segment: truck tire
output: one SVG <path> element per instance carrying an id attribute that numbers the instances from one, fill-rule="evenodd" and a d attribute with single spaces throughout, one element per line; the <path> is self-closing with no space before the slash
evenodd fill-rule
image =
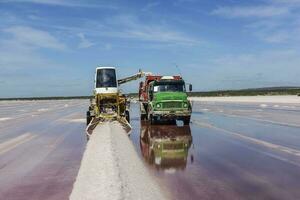
<path id="1" fill-rule="evenodd" d="M 90 111 L 87 111 L 86 116 L 86 125 L 88 125 L 91 121 L 92 118 L 90 114 Z"/>
<path id="2" fill-rule="evenodd" d="M 140 116 L 141 120 L 147 120 L 147 115 L 145 114 L 141 114 Z"/>
<path id="3" fill-rule="evenodd" d="M 184 123 L 184 125 L 189 125 L 190 121 L 190 117 L 185 117 L 183 121 Z"/>
<path id="4" fill-rule="evenodd" d="M 155 116 L 154 118 L 151 114 L 149 117 L 150 124 L 153 125 L 157 122 L 156 121 Z"/>
<path id="5" fill-rule="evenodd" d="M 125 116 L 128 123 L 130 123 L 130 114 L 128 110 L 125 111 Z"/>

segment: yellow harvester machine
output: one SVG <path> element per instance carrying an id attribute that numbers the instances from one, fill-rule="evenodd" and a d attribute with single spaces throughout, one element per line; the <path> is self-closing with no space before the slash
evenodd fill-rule
<path id="1" fill-rule="evenodd" d="M 130 119 L 129 108 L 130 103 L 124 94 L 120 93 L 119 87 L 120 85 L 143 77 L 145 74 L 144 72 L 140 71 L 136 74 L 132 76 L 117 80 L 116 67 L 97 67 L 96 69 L 93 96 L 90 101 L 89 109 L 86 116 L 87 128 L 86 130 L 88 138 L 92 133 L 94 128 L 100 123 L 106 121 L 118 121 L 122 124 L 129 128 L 131 128 L 129 123 Z"/>

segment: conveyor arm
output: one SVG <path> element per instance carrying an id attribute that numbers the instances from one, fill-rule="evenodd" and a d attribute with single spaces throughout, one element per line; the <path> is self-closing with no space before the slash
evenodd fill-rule
<path id="1" fill-rule="evenodd" d="M 140 71 L 136 74 L 129 77 L 128 77 L 121 79 L 118 80 L 118 84 L 120 85 L 131 81 L 136 80 L 143 77 L 147 74 L 149 74 L 148 72 L 146 73 L 140 70 L 138 70 Z"/>

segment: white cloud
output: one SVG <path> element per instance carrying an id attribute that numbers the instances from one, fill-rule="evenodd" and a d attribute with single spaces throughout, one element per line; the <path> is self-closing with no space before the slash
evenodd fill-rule
<path id="1" fill-rule="evenodd" d="M 214 59 L 214 63 L 215 71 L 213 74 L 215 74 L 217 80 L 225 80 L 223 87 L 232 88 L 238 87 L 243 88 L 257 87 L 278 86 L 296 86 L 300 84 L 299 78 L 300 74 L 299 61 L 300 63 L 300 55 L 298 51 L 294 49 L 285 49 L 278 51 L 265 51 L 252 54 L 225 55 L 221 57 Z"/>
<path id="2" fill-rule="evenodd" d="M 280 31 L 276 32 L 267 34 L 261 36 L 262 39 L 270 43 L 282 43 L 287 41 L 291 39 L 290 36 L 291 36 L 290 33 L 289 33 L 285 31 Z"/>
<path id="3" fill-rule="evenodd" d="M 85 37 L 86 36 L 82 33 L 80 33 L 76 35 L 80 38 L 80 44 L 79 42 L 78 48 L 88 48 L 96 44 L 91 42 Z"/>
<path id="4" fill-rule="evenodd" d="M 300 3 L 300 0 L 268 0 L 272 3 L 287 4 L 295 4 L 293 5 L 298 4 Z"/>
<path id="5" fill-rule="evenodd" d="M 300 30 L 298 21 L 300 16 L 294 15 L 292 15 L 287 18 L 259 20 L 244 26 L 246 31 L 251 31 L 253 35 L 264 41 L 268 43 L 280 44 L 283 43 L 290 44 L 291 46 L 299 44 L 300 40 L 299 36 L 300 34 Z"/>
<path id="6" fill-rule="evenodd" d="M 300 68 L 297 66 L 300 61 L 300 56 L 299 52 L 295 49 L 284 49 L 282 50 L 264 51 L 251 54 L 226 55 L 213 60 L 216 66 L 226 66 L 225 70 L 227 74 L 228 73 L 233 73 L 238 72 L 237 73 L 241 72 L 248 73 L 268 72 L 267 76 L 271 77 L 275 74 L 279 76 L 282 75 L 288 76 L 292 75 L 285 72 L 293 72 L 300 74 Z M 278 74 L 275 72 L 279 72 Z"/>
<path id="7" fill-rule="evenodd" d="M 135 41 L 141 41 L 148 42 L 149 47 L 151 42 L 153 46 L 159 44 L 164 45 L 184 45 L 188 46 L 195 45 L 200 45 L 204 43 L 204 41 L 196 37 L 191 36 L 184 32 L 177 29 L 171 27 L 164 22 L 157 21 L 154 23 L 148 22 L 146 23 L 134 15 L 118 15 L 116 16 L 110 16 L 101 21 L 101 22 L 93 20 L 87 20 L 79 26 L 74 27 L 62 26 L 47 26 L 54 29 L 62 31 L 66 33 L 78 35 L 79 34 L 84 34 L 84 36 L 93 36 L 94 40 L 99 39 L 99 37 L 122 39 L 129 41 Z"/>
<path id="8" fill-rule="evenodd" d="M 292 28 L 294 29 L 286 30 L 288 29 L 279 30 L 269 31 L 258 33 L 257 34 L 260 38 L 267 42 L 272 43 L 284 43 L 299 44 L 300 40 L 299 36 L 300 34 L 300 29 L 298 28 Z"/>
<path id="9" fill-rule="evenodd" d="M 147 11 L 155 7 L 160 5 L 160 2 L 151 2 L 147 4 L 142 10 L 143 11 Z"/>
<path id="10" fill-rule="evenodd" d="M 290 11 L 289 7 L 276 6 L 270 5 L 266 5 L 268 6 L 247 6 L 223 7 L 219 7 L 211 12 L 211 14 L 216 15 L 235 18 L 236 17 L 271 17 L 285 15 L 289 13 L 290 13 Z"/>
<path id="11" fill-rule="evenodd" d="M 44 66 L 48 64 L 48 61 L 47 61 L 41 56 L 32 49 L 13 42 L 5 42 L 1 41 L 0 44 L 0 68 L 3 70 L 8 70 L 12 69 L 38 67 Z"/>
<path id="12" fill-rule="evenodd" d="M 234 18 L 238 19 L 245 18 L 248 24 L 244 25 L 245 31 L 251 31 L 254 36 L 263 41 L 268 43 L 279 44 L 283 43 L 293 45 L 298 44 L 300 40 L 299 38 L 300 30 L 299 26 L 300 18 L 299 11 L 300 7 L 300 0 L 265 0 L 264 4 L 255 6 L 241 6 L 221 7 L 217 8 L 211 12 L 211 14 L 225 17 L 230 18 Z"/>
<path id="13" fill-rule="evenodd" d="M 79 7 L 96 8 L 100 8 L 113 9 L 117 9 L 117 7 L 112 5 L 107 4 L 109 3 L 103 4 L 95 3 L 88 3 L 85 1 L 81 1 L 63 0 L 2 0 L 1 3 L 29 3 L 47 5 L 51 6 L 55 6 L 74 7 Z"/>
<path id="14" fill-rule="evenodd" d="M 277 20 L 264 19 L 263 20 L 259 20 L 246 25 L 245 24 L 245 28 L 254 29 L 266 29 L 270 30 L 276 28 L 277 28 L 281 25 L 280 22 L 276 21 Z"/>
<path id="15" fill-rule="evenodd" d="M 112 45 L 108 43 L 106 44 L 105 44 L 104 48 L 107 50 L 111 50 L 112 49 Z"/>
<path id="16" fill-rule="evenodd" d="M 48 59 L 47 59 L 40 53 L 39 49 L 49 49 L 57 51 L 64 51 L 67 47 L 59 41 L 53 36 L 47 32 L 31 28 L 31 27 L 18 26 L 14 26 L 1 30 L 9 37 L 0 37 L 0 68 L 6 70 L 22 68 L 26 68 L 31 69 L 37 67 L 47 67 L 51 66 L 52 62 Z"/>
<path id="17" fill-rule="evenodd" d="M 66 46 L 59 41 L 53 36 L 47 32 L 45 31 L 40 30 L 25 26 L 13 26 L 2 30 L 5 32 L 11 35 L 13 39 L 12 40 L 12 41 L 35 48 L 47 48 L 51 49 L 62 50 L 66 49 Z"/>
<path id="18" fill-rule="evenodd" d="M 152 24 L 146 24 L 140 21 L 136 17 L 128 15 L 123 15 L 108 19 L 106 24 L 102 24 L 100 27 L 99 34 L 112 37 L 124 38 L 140 40 L 153 42 L 164 43 L 169 43 L 185 45 L 197 45 L 201 43 L 200 40 L 191 37 L 179 31 L 171 29 L 165 24 L 158 24 L 160 23 Z"/>
<path id="19" fill-rule="evenodd" d="M 166 45 L 187 45 L 185 46 L 198 45 L 203 44 L 203 41 L 197 38 L 191 36 L 183 32 L 176 29 L 171 28 L 168 24 L 156 22 L 155 24 L 150 22 L 146 23 L 141 20 L 135 16 L 131 15 L 122 15 L 118 16 L 110 16 L 101 22 L 90 20 L 87 21 L 80 27 L 53 26 L 52 28 L 69 32 L 72 34 L 76 33 L 82 33 L 86 36 L 93 36 L 93 38 L 97 38 L 101 37 L 122 39 L 140 41 L 148 42 L 147 46 L 150 46 L 150 43 L 157 45 L 157 44 Z"/>
<path id="20" fill-rule="evenodd" d="M 183 35 L 182 33 L 165 29 L 159 26 L 154 26 L 152 27 L 140 27 L 136 29 L 132 29 L 126 30 L 125 31 L 127 37 L 132 38 L 148 41 L 164 42 L 168 43 L 175 42 L 173 43 L 184 44 L 188 44 L 192 45 L 197 43 L 199 42 L 195 40 Z"/>
<path id="21" fill-rule="evenodd" d="M 180 5 L 188 3 L 193 3 L 199 1 L 197 0 L 174 0 L 173 3 L 174 1 L 174 5 Z"/>

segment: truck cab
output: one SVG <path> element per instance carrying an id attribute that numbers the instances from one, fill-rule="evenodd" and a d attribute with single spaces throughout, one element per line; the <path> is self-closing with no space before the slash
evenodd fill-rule
<path id="1" fill-rule="evenodd" d="M 157 76 L 153 77 L 146 77 L 146 81 L 140 84 L 140 90 L 141 112 L 141 119 L 148 119 L 152 124 L 158 121 L 175 120 L 182 120 L 186 126 L 189 124 L 192 110 L 191 104 L 187 97 L 186 89 L 186 85 L 183 79 L 179 76 Z"/>

